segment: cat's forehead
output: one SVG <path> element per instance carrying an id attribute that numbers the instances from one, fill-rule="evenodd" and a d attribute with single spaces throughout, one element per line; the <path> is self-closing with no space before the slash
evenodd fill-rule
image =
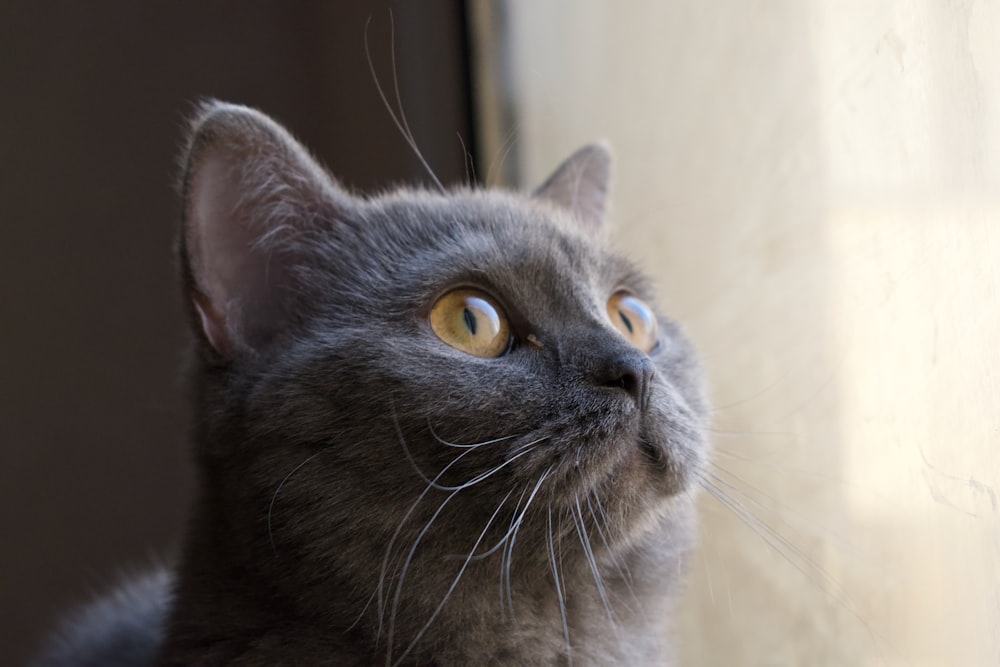
<path id="1" fill-rule="evenodd" d="M 387 215 L 388 233 L 426 259 L 438 258 L 442 264 L 436 268 L 447 271 L 449 266 L 488 272 L 496 270 L 519 271 L 528 277 L 555 272 L 568 277 L 585 278 L 613 268 L 617 259 L 604 248 L 569 215 L 548 204 L 521 195 L 491 191 L 463 191 L 444 196 L 428 195 L 424 193 L 408 194 L 386 201 L 383 210 Z"/>

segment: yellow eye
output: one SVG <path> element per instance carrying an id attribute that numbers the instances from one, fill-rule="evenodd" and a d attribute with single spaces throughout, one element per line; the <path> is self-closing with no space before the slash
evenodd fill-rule
<path id="1" fill-rule="evenodd" d="M 607 304 L 607 313 L 613 325 L 636 347 L 644 352 L 649 352 L 654 348 L 657 342 L 658 330 L 656 317 L 648 305 L 627 291 L 618 291 L 611 296 Z"/>
<path id="2" fill-rule="evenodd" d="M 432 329 L 441 340 L 455 348 L 479 357 L 498 357 L 507 350 L 510 340 L 510 331 L 508 321 L 500 308 L 491 297 L 479 291 L 471 289 L 458 289 L 441 296 L 431 309 L 429 318 Z"/>

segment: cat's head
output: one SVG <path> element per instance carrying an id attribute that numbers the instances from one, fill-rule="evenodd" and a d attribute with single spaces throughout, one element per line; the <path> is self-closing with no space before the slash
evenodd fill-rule
<path id="1" fill-rule="evenodd" d="M 432 560 L 448 553 L 485 552 L 519 525 L 520 540 L 543 539 L 546 523 L 602 517 L 611 549 L 650 529 L 686 497 L 704 457 L 703 424 L 706 411 L 698 363 L 676 324 L 655 312 L 648 283 L 632 265 L 607 250 L 604 224 L 610 157 L 599 144 L 577 151 L 532 195 L 472 189 L 439 192 L 399 189 L 366 198 L 353 195 L 326 173 L 284 129 L 258 111 L 212 102 L 196 115 L 185 160 L 182 260 L 185 292 L 198 342 L 198 428 L 204 477 L 254 550 L 266 536 L 276 553 L 300 558 L 321 579 L 323 559 L 361 558 L 375 570 L 391 555 L 394 569 L 424 528 L 430 535 L 416 551 Z"/>

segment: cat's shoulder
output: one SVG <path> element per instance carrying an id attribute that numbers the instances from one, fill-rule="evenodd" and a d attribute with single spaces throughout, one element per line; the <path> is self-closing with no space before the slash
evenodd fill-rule
<path id="1" fill-rule="evenodd" d="M 161 567 L 124 580 L 113 592 L 78 609 L 67 617 L 56 634 L 49 642 L 40 658 L 33 663 L 33 667 L 129 667 L 153 664 L 163 637 L 165 623 L 171 601 L 174 576 L 170 570 Z"/>

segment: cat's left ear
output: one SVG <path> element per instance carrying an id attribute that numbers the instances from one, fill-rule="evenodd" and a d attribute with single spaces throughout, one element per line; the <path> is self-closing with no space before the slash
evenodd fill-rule
<path id="1" fill-rule="evenodd" d="M 352 217 L 354 201 L 285 129 L 264 114 L 242 106 L 213 101 L 203 104 L 191 124 L 191 135 L 184 160 L 181 258 L 185 287 L 195 329 L 215 359 L 227 360 L 264 353 L 274 342 L 295 328 L 295 323 L 308 315 L 308 300 L 299 297 L 307 287 L 300 275 L 312 259 L 308 237 L 318 227 L 338 225 Z"/>
<path id="2" fill-rule="evenodd" d="M 534 193 L 535 197 L 548 200 L 570 211 L 589 233 L 595 233 L 603 226 L 607 205 L 610 181 L 611 155 L 608 145 L 602 142 L 597 142 L 583 147 L 566 159 L 544 183 Z"/>

